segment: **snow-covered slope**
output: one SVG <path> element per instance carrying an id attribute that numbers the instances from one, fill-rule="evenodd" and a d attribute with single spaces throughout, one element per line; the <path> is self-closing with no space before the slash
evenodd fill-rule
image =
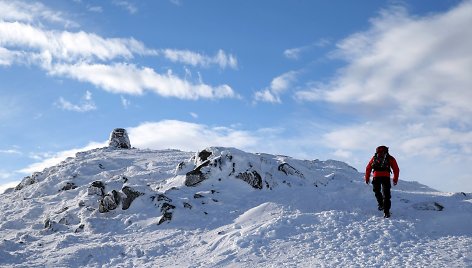
<path id="1" fill-rule="evenodd" d="M 284 156 L 248 153 L 232 148 L 211 147 L 197 153 L 191 153 L 174 150 L 151 150 L 102 148 L 80 153 L 58 165 L 27 177 L 14 189 L 8 190 L 0 196 L 0 266 L 9 267 L 275 267 L 472 267 L 472 194 L 438 192 L 418 183 L 401 180 L 392 190 L 392 218 L 385 220 L 377 209 L 371 186 L 367 186 L 363 181 L 363 174 L 340 161 L 299 160 Z"/>

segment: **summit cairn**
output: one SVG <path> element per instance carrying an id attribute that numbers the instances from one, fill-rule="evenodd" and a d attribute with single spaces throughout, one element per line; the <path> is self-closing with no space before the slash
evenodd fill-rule
<path id="1" fill-rule="evenodd" d="M 111 132 L 110 136 L 109 141 L 108 143 L 109 147 L 116 148 L 127 149 L 131 149 L 131 146 L 129 138 L 126 130 L 122 128 L 116 128 Z"/>

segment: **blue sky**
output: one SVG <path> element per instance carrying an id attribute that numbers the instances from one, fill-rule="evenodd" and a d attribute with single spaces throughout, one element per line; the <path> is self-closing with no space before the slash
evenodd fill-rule
<path id="1" fill-rule="evenodd" d="M 82 150 L 104 146 L 111 130 L 117 127 L 127 128 L 132 145 L 138 148 L 200 150 L 208 146 L 236 147 L 247 151 L 289 155 L 301 159 L 334 159 L 344 161 L 362 171 L 378 145 L 386 144 L 399 163 L 401 171 L 400 179 L 417 181 L 443 191 L 472 191 L 471 177 L 467 164 L 472 161 L 472 75 L 472 1 L 435 0 L 429 1 L 251 1 L 127 0 L 93 1 L 89 0 L 31 1 L 0 0 L 0 184 L 14 183 L 34 171 L 38 171 Z"/>

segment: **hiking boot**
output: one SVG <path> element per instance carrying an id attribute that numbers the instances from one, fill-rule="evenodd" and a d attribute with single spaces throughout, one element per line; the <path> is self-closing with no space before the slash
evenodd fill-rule
<path id="1" fill-rule="evenodd" d="M 378 210 L 381 211 L 384 209 L 383 204 L 379 204 L 378 206 Z"/>
<path id="2" fill-rule="evenodd" d="M 390 218 L 391 215 L 390 212 L 385 212 L 384 214 L 384 218 Z"/>

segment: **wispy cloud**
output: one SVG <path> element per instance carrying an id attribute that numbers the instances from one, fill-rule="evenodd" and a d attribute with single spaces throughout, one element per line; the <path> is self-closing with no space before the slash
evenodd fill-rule
<path id="1" fill-rule="evenodd" d="M 107 145 L 107 142 L 92 142 L 82 148 L 76 148 L 68 150 L 52 153 L 37 154 L 33 157 L 39 161 L 28 166 L 18 171 L 20 173 L 27 174 L 31 174 L 34 172 L 38 172 L 43 170 L 48 167 L 58 164 L 64 160 L 69 157 L 74 157 L 77 152 L 79 152 L 103 147 Z"/>
<path id="2" fill-rule="evenodd" d="M 22 52 L 25 57 L 42 56 L 43 58 L 48 57 L 51 65 L 55 61 L 61 61 L 72 62 L 82 60 L 90 61 L 95 60 L 107 61 L 119 58 L 130 59 L 136 54 L 141 55 L 157 55 L 156 51 L 147 48 L 140 42 L 132 38 L 104 38 L 92 33 L 46 30 L 21 22 L 10 22 L 0 21 L 0 46 L 3 46 L 3 50 L 7 50 L 11 52 Z"/>
<path id="3" fill-rule="evenodd" d="M 92 94 L 90 91 L 86 91 L 85 95 L 82 98 L 79 103 L 80 104 L 74 104 L 68 101 L 61 97 L 56 103 L 56 106 L 64 110 L 79 112 L 86 112 L 96 110 L 97 108 L 92 98 Z"/>
<path id="4" fill-rule="evenodd" d="M 219 50 L 214 56 L 209 56 L 187 50 L 164 49 L 161 52 L 166 58 L 174 62 L 178 62 L 194 66 L 202 66 L 206 67 L 212 65 L 216 65 L 223 69 L 228 68 L 236 69 L 238 65 L 236 57 L 230 54 L 225 53 L 223 50 Z"/>
<path id="5" fill-rule="evenodd" d="M 61 24 L 67 28 L 80 26 L 75 22 L 67 19 L 67 14 L 57 11 L 51 9 L 38 2 L 31 3 L 31 2 L 14 1 L 4 0 L 0 0 L 0 20 L 7 21 L 21 21 L 26 22 L 32 24 L 41 24 L 44 22 L 56 23 Z"/>
<path id="6" fill-rule="evenodd" d="M 21 155 L 22 153 L 22 152 L 16 149 L 0 149 L 0 154 L 12 154 Z"/>
<path id="7" fill-rule="evenodd" d="M 269 87 L 255 93 L 254 97 L 255 101 L 260 101 L 274 103 L 281 103 L 281 95 L 289 89 L 290 89 L 297 78 L 298 72 L 294 71 L 290 71 L 283 74 L 273 79 Z"/>
<path id="8" fill-rule="evenodd" d="M 197 66 L 205 66 L 216 65 L 222 68 L 237 68 L 237 61 L 235 57 L 220 50 L 212 57 L 185 50 L 157 50 L 148 48 L 141 42 L 132 38 L 106 38 L 93 33 L 89 33 L 82 31 L 74 32 L 58 30 L 48 30 L 30 23 L 33 18 L 28 17 L 26 11 L 34 9 L 32 5 L 23 4 L 9 5 L 2 1 L 1 4 L 12 13 L 1 13 L 4 19 L 0 21 L 0 65 L 10 66 L 16 64 L 37 65 L 51 75 L 70 78 L 90 83 L 109 92 L 127 94 L 141 94 L 145 91 L 151 91 L 162 96 L 196 100 L 200 98 L 234 98 L 238 96 L 229 85 L 212 86 L 201 82 L 192 82 L 181 78 L 169 71 L 163 74 L 158 73 L 150 67 L 139 67 L 129 62 L 137 55 L 142 56 L 155 56 L 162 55 L 172 61 Z M 81 110 L 62 98 L 59 102 L 70 109 Z M 39 5 L 45 14 L 52 13 L 46 7 Z M 115 0 L 115 4 L 125 5 L 130 2 Z"/>
<path id="9" fill-rule="evenodd" d="M 21 181 L 13 181 L 11 182 L 5 183 L 0 184 L 0 194 L 1 194 L 6 190 L 10 188 L 13 188 L 17 186 L 20 182 Z M 6 176 L 0 175 L 1 180 L 2 179 L 5 179 L 9 177 L 9 175 L 4 175 Z M 0 173 L 3 174 L 4 174 L 4 172 L 0 170 Z"/>
<path id="10" fill-rule="evenodd" d="M 472 3 L 468 1 L 447 13 L 424 18 L 417 18 L 409 17 L 405 9 L 397 8 L 383 12 L 381 17 L 372 20 L 372 27 L 369 31 L 357 33 L 349 37 L 338 44 L 338 50 L 333 54 L 346 60 L 348 64 L 334 80 L 315 89 L 300 92 L 298 96 L 302 99 L 309 96 L 309 100 L 324 100 L 335 103 L 356 103 L 368 105 L 376 105 L 380 103 L 389 103 L 402 111 L 413 112 L 425 109 L 440 117 L 444 115 L 455 116 L 457 120 L 464 117 L 462 112 L 472 113 L 472 108 L 465 100 L 472 99 L 472 79 L 466 70 L 470 68 L 472 60 L 472 34 L 467 27 L 457 27 L 457 25 L 469 25 L 472 21 L 472 17 L 468 15 L 472 10 Z"/>
<path id="11" fill-rule="evenodd" d="M 131 103 L 128 99 L 123 96 L 120 96 L 122 105 L 126 110 L 131 104 Z"/>
<path id="12" fill-rule="evenodd" d="M 299 91 L 295 94 L 299 100 L 310 101 L 322 101 L 354 111 L 350 115 L 368 122 L 360 124 L 354 123 L 333 129 L 324 136 L 325 144 L 347 156 L 352 152 L 364 151 L 381 144 L 391 145 L 406 159 L 427 163 L 434 157 L 442 159 L 434 165 L 460 166 L 458 159 L 472 161 L 472 133 L 471 129 L 472 107 L 469 102 L 472 98 L 472 77 L 469 73 L 472 67 L 472 33 L 467 25 L 472 25 L 472 2 L 466 1 L 447 12 L 424 17 L 410 16 L 405 8 L 398 6 L 382 11 L 380 16 L 371 20 L 371 28 L 364 32 L 358 32 L 339 42 L 332 56 L 346 61 L 346 65 L 328 83 L 312 82 L 306 90 Z"/>
<path id="13" fill-rule="evenodd" d="M 103 13 L 103 8 L 100 6 L 94 6 L 90 5 L 86 7 L 88 8 L 87 9 L 92 12 L 99 13 Z"/>
<path id="14" fill-rule="evenodd" d="M 138 11 L 138 9 L 135 4 L 131 3 L 130 1 L 122 0 L 114 0 L 111 2 L 115 5 L 120 7 L 124 9 L 131 14 L 136 14 Z"/>
<path id="15" fill-rule="evenodd" d="M 152 68 L 142 68 L 129 64 L 115 64 L 111 65 L 79 63 L 81 64 L 70 65 L 64 64 L 54 66 L 50 71 L 50 74 L 54 75 L 71 77 L 78 80 L 91 83 L 110 92 L 117 93 L 139 95 L 148 90 L 165 97 L 174 97 L 184 99 L 191 99 L 195 100 L 201 98 L 217 99 L 220 98 L 234 98 L 238 96 L 229 85 L 222 85 L 215 87 L 202 83 L 193 83 L 179 78 L 170 71 L 165 74 L 156 73 Z"/>
<path id="16" fill-rule="evenodd" d="M 302 54 L 317 47 L 324 47 L 330 44 L 331 43 L 328 39 L 324 38 L 319 40 L 318 41 L 305 46 L 302 46 L 294 48 L 286 49 L 283 53 L 285 57 L 289 59 L 298 60 Z"/>
<path id="17" fill-rule="evenodd" d="M 168 0 L 173 4 L 179 6 L 183 5 L 182 4 L 182 1 L 180 0 Z"/>

